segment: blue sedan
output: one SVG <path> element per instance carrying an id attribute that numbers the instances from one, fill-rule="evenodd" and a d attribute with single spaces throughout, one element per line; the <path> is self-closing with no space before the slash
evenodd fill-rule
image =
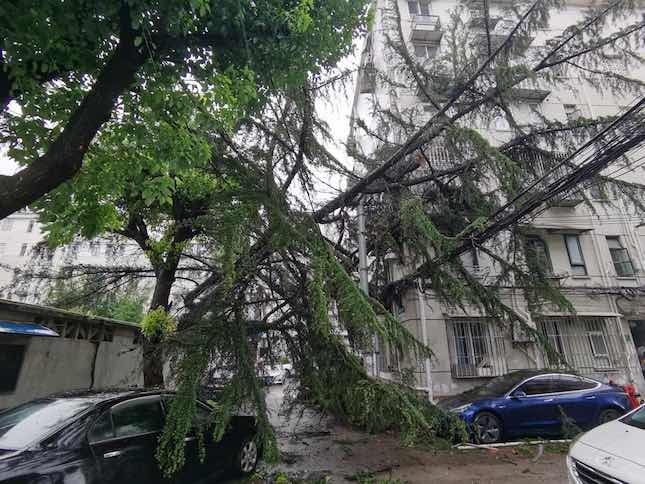
<path id="1" fill-rule="evenodd" d="M 494 379 L 484 385 L 439 403 L 441 407 L 458 412 L 467 424 L 475 441 L 479 443 L 489 444 L 516 437 L 542 437 L 562 435 L 565 420 L 583 429 L 587 429 L 617 418 L 633 408 L 628 395 L 619 387 L 604 384 L 588 378 L 566 373 L 547 373 L 543 371 L 527 370 L 520 370 Z"/>

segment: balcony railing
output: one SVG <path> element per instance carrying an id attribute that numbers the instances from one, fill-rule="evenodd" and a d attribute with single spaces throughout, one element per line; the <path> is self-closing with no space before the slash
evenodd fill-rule
<path id="1" fill-rule="evenodd" d="M 499 327 L 495 322 L 482 318 L 474 318 L 472 319 L 451 319 L 446 322 L 447 328 L 451 373 L 454 378 L 474 378 L 491 377 L 505 374 L 508 370 L 505 357 L 506 351 L 506 343 Z"/>
<path id="2" fill-rule="evenodd" d="M 565 368 L 569 367 L 581 373 L 591 375 L 608 371 L 614 371 L 622 369 L 626 366 L 624 351 L 621 346 L 621 338 L 618 326 L 619 322 L 614 318 L 592 317 L 549 317 L 541 319 L 537 323 L 538 331 L 546 338 L 549 344 L 543 351 L 546 365 L 552 368 Z"/>
<path id="3" fill-rule="evenodd" d="M 439 16 L 433 15 L 413 15 L 412 20 L 412 24 L 411 41 L 437 42 L 441 40 L 443 32 Z"/>
<path id="4" fill-rule="evenodd" d="M 527 185 L 532 184 L 537 180 L 542 180 L 532 189 L 535 191 L 546 189 L 550 184 L 559 179 L 566 177 L 572 171 L 562 163 L 566 156 L 565 154 L 557 154 L 552 157 L 545 153 L 539 151 L 523 149 L 514 151 L 508 154 L 517 161 L 523 162 L 525 168 L 533 172 L 534 177 L 526 181 Z M 573 207 L 579 204 L 583 201 L 583 196 L 580 190 L 561 194 L 549 200 L 549 205 L 560 207 Z"/>
<path id="5" fill-rule="evenodd" d="M 532 82 L 526 81 L 522 81 L 513 88 L 512 88 L 511 92 L 513 96 L 530 103 L 539 103 L 545 100 L 546 98 L 551 92 L 550 90 L 540 88 Z"/>
<path id="6" fill-rule="evenodd" d="M 438 139 L 423 148 L 423 152 L 424 156 L 416 152 L 409 156 L 413 156 L 419 165 L 419 167 L 414 174 L 422 176 L 426 171 L 429 174 L 434 171 L 439 171 L 454 168 L 463 162 L 457 159 L 447 148 L 443 140 Z"/>

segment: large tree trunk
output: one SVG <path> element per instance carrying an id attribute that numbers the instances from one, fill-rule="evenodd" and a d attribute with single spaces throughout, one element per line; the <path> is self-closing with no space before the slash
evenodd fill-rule
<path id="1" fill-rule="evenodd" d="M 163 347 L 160 337 L 144 340 L 143 352 L 144 362 L 143 369 L 145 387 L 164 387 L 163 369 L 164 363 Z M 157 269 L 156 274 L 156 282 L 150 308 L 152 310 L 162 307 L 167 311 L 169 310 L 169 303 L 171 290 L 173 285 L 178 264 L 179 258 L 167 262 L 164 267 Z"/>

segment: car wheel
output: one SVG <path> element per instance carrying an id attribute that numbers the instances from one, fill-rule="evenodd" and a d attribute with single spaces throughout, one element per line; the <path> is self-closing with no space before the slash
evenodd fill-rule
<path id="1" fill-rule="evenodd" d="M 253 473 L 258 463 L 259 457 L 259 452 L 257 444 L 254 438 L 248 437 L 242 441 L 236 456 L 235 465 L 235 469 L 236 473 L 245 476 Z"/>
<path id="2" fill-rule="evenodd" d="M 474 435 L 477 443 L 488 444 L 500 442 L 502 438 L 502 424 L 499 418 L 494 414 L 487 412 L 481 412 L 475 416 L 473 423 L 474 431 Z"/>
<path id="3" fill-rule="evenodd" d="M 615 420 L 621 416 L 621 412 L 615 409 L 604 409 L 600 414 L 598 418 L 598 425 L 599 425 Z"/>

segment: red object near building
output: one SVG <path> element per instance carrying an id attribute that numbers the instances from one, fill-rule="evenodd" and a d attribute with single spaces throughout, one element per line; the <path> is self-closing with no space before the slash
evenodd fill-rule
<path id="1" fill-rule="evenodd" d="M 623 388 L 628 397 L 633 410 L 634 409 L 640 406 L 642 402 L 640 398 L 640 394 L 637 393 L 634 384 L 628 384 L 623 386 Z"/>

